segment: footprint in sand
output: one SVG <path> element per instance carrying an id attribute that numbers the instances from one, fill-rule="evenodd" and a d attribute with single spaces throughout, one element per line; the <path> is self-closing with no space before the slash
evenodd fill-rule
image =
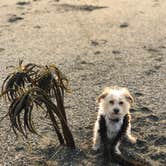
<path id="1" fill-rule="evenodd" d="M 155 71 L 157 70 L 151 69 L 150 69 L 146 71 L 145 72 L 146 75 L 151 75 L 157 72 Z"/>
<path id="2" fill-rule="evenodd" d="M 144 95 L 144 94 L 140 92 L 136 92 L 133 94 L 137 97 L 145 96 Z"/>
<path id="3" fill-rule="evenodd" d="M 151 113 L 153 112 L 147 107 L 140 107 L 138 108 L 133 108 L 132 107 L 131 112 L 141 112 L 146 114 Z"/>
<path id="4" fill-rule="evenodd" d="M 153 68 L 146 71 L 145 72 L 146 75 L 151 75 L 157 72 L 157 70 L 158 70 L 163 66 L 159 65 L 155 65 Z"/>
<path id="5" fill-rule="evenodd" d="M 16 146 L 15 149 L 17 152 L 24 151 L 26 149 L 22 146 Z"/>
<path id="6" fill-rule="evenodd" d="M 136 143 L 139 147 L 145 146 L 147 143 L 146 141 L 139 139 L 138 139 Z"/>
<path id="7" fill-rule="evenodd" d="M 12 23 L 16 22 L 20 20 L 23 20 L 24 18 L 16 15 L 12 15 L 8 20 L 8 22 Z"/>
<path id="8" fill-rule="evenodd" d="M 155 58 L 156 61 L 161 62 L 163 59 L 163 57 L 159 57 Z"/>
<path id="9" fill-rule="evenodd" d="M 25 5 L 29 5 L 31 3 L 29 2 L 24 1 L 20 1 L 15 4 L 17 5 L 24 6 Z"/>
<path id="10" fill-rule="evenodd" d="M 159 119 L 160 118 L 155 115 L 152 114 L 145 117 L 145 118 L 151 121 L 158 121 Z"/>
<path id="11" fill-rule="evenodd" d="M 148 47 L 150 46 L 143 46 L 143 50 L 144 49 L 149 52 L 153 54 L 161 54 L 160 49 L 161 45 L 159 48 L 159 49 L 151 47 L 152 46 Z"/>
<path id="12" fill-rule="evenodd" d="M 154 4 L 151 6 L 154 7 L 160 6 L 159 0 L 153 0 Z"/>
<path id="13" fill-rule="evenodd" d="M 78 5 L 64 4 L 57 4 L 59 5 L 55 4 L 54 6 L 58 7 L 59 11 L 67 12 L 70 11 L 81 11 L 92 12 L 92 11 L 101 9 L 108 8 L 105 6 L 100 6 L 86 5 Z"/>
<path id="14" fill-rule="evenodd" d="M 139 120 L 139 121 L 147 123 L 148 122 L 149 123 L 150 122 L 154 122 L 152 123 L 160 121 L 159 120 L 159 119 L 156 115 L 152 114 L 151 115 L 138 117 L 137 120 Z"/>
<path id="15" fill-rule="evenodd" d="M 158 137 L 158 135 L 154 134 L 150 133 L 152 134 L 148 134 L 145 138 L 147 141 L 156 140 Z"/>
<path id="16" fill-rule="evenodd" d="M 21 15 L 25 15 L 27 13 L 23 12 L 22 11 Z"/>
<path id="17" fill-rule="evenodd" d="M 94 54 L 96 55 L 101 54 L 101 51 L 95 51 Z"/>
<path id="18" fill-rule="evenodd" d="M 157 139 L 154 143 L 155 146 L 164 145 L 166 145 L 166 136 L 159 136 L 161 137 Z"/>
<path id="19" fill-rule="evenodd" d="M 165 165 L 166 161 L 165 152 L 160 151 L 162 152 L 158 151 L 156 151 L 156 153 L 151 153 L 153 154 L 149 157 L 153 160 L 160 160 L 160 163 L 161 161 L 164 165 L 163 166 Z"/>
<path id="20" fill-rule="evenodd" d="M 115 54 L 120 54 L 121 52 L 117 50 L 113 50 L 112 53 Z"/>
<path id="21" fill-rule="evenodd" d="M 158 47 L 161 49 L 166 49 L 166 46 L 162 45 Z"/>
<path id="22" fill-rule="evenodd" d="M 153 60 L 160 62 L 163 60 L 163 56 L 164 56 L 162 52 L 160 52 L 164 49 L 166 49 L 166 46 L 162 45 L 157 48 L 155 48 L 144 46 L 143 48 L 147 51 L 153 55 L 149 58 L 155 59 Z"/>
<path id="23" fill-rule="evenodd" d="M 159 52 L 159 50 L 154 48 L 148 48 L 145 46 L 144 45 L 144 49 L 148 51 L 148 52 L 157 53 Z"/>
<path id="24" fill-rule="evenodd" d="M 5 49 L 4 48 L 0 48 L 0 52 L 4 51 Z"/>
<path id="25" fill-rule="evenodd" d="M 102 45 L 107 43 L 107 40 L 103 40 L 105 39 L 101 40 L 91 40 L 91 45 L 94 46 Z"/>
<path id="26" fill-rule="evenodd" d="M 121 24 L 120 27 L 121 28 L 126 28 L 130 25 L 126 22 L 125 22 Z"/>
<path id="27" fill-rule="evenodd" d="M 91 45 L 94 46 L 98 46 L 100 44 L 96 41 L 91 41 Z"/>
<path id="28" fill-rule="evenodd" d="M 142 152 L 146 153 L 148 149 L 147 144 L 147 142 L 145 140 L 137 139 L 136 145 L 136 149 Z"/>
<path id="29" fill-rule="evenodd" d="M 103 39 L 101 40 L 91 40 L 91 45 L 95 47 L 97 46 L 106 44 L 108 41 Z"/>
<path id="30" fill-rule="evenodd" d="M 151 6 L 154 7 L 159 7 L 160 5 L 160 3 L 155 3 Z"/>
<path id="31" fill-rule="evenodd" d="M 37 25 L 35 26 L 34 27 L 34 28 L 39 29 L 42 27 L 38 25 Z"/>

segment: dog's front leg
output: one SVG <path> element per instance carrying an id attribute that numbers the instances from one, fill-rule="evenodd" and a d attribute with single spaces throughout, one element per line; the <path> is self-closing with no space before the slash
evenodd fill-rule
<path id="1" fill-rule="evenodd" d="M 103 143 L 103 149 L 104 147 L 103 152 L 103 159 L 104 157 L 103 165 L 105 165 L 105 166 L 109 164 L 110 158 L 111 157 L 110 154 L 110 149 L 109 142 L 107 136 L 107 130 L 105 118 L 102 114 L 100 117 L 99 124 L 99 132 L 101 139 L 102 145 Z"/>
<path id="2" fill-rule="evenodd" d="M 93 145 L 92 149 L 96 151 L 100 148 L 100 144 L 101 140 L 100 141 L 101 137 L 100 139 L 99 126 L 99 120 L 96 120 L 94 128 L 93 139 Z"/>
<path id="3" fill-rule="evenodd" d="M 129 123 L 129 125 L 127 129 L 126 136 L 129 141 L 133 144 L 135 144 L 137 139 L 135 138 L 137 137 L 132 136 L 131 133 L 131 123 Z"/>

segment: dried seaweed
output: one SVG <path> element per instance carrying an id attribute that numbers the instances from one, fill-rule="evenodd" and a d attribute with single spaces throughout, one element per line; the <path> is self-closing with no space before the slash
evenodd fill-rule
<path id="1" fill-rule="evenodd" d="M 9 115 L 12 128 L 15 134 L 18 135 L 18 132 L 22 134 L 23 136 L 27 138 L 29 132 L 37 134 L 36 129 L 35 131 L 32 115 L 36 108 L 40 108 L 46 112 L 52 122 L 54 128 L 56 132 L 60 144 L 64 144 L 70 147 L 75 148 L 74 140 L 71 132 L 68 126 L 66 114 L 64 106 L 64 91 L 68 91 L 68 80 L 54 64 L 48 66 L 44 66 L 38 65 L 31 63 L 24 65 L 22 65 L 23 61 L 19 61 L 19 65 L 17 68 L 12 66 L 9 67 L 15 68 L 15 71 L 8 75 L 4 81 L 2 85 L 1 96 L 5 97 L 5 100 L 10 102 L 9 110 L 6 116 Z M 59 120 L 61 127 L 58 124 Z M 63 133 L 61 133 L 61 128 Z"/>
<path id="2" fill-rule="evenodd" d="M 37 66 L 34 64 L 28 64 L 25 66 L 22 65 L 23 61 L 21 60 L 19 60 L 19 66 L 17 67 L 15 67 L 15 71 L 7 75 L 6 79 L 4 80 L 2 85 L 1 94 L 5 94 L 5 100 L 13 101 L 13 100 L 19 96 L 18 91 L 20 87 L 21 87 L 25 88 L 26 84 L 33 84 L 33 81 L 32 76 L 36 73 L 32 70 Z M 9 67 L 14 67 L 12 66 L 11 66 Z M 8 93 L 3 93 L 6 92 Z"/>

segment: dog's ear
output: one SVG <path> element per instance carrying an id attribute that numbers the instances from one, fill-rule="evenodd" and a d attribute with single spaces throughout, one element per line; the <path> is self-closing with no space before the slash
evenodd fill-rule
<path id="1" fill-rule="evenodd" d="M 101 99 L 103 99 L 109 94 L 107 93 L 104 93 L 100 94 L 97 98 L 97 103 L 100 103 Z"/>
<path id="2" fill-rule="evenodd" d="M 132 95 L 129 93 L 129 90 L 128 93 L 125 94 L 125 96 L 128 102 L 132 105 L 134 103 L 134 99 Z"/>
<path id="3" fill-rule="evenodd" d="M 102 99 L 103 99 L 108 95 L 108 91 L 111 89 L 108 87 L 106 87 L 102 93 L 97 97 L 97 103 L 100 103 Z"/>

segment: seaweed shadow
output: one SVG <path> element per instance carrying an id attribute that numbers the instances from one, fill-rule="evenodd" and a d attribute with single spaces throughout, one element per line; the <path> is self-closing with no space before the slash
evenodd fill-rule
<path id="1" fill-rule="evenodd" d="M 39 164 L 43 164 L 48 162 L 54 164 L 52 163 L 59 165 L 63 165 L 65 160 L 65 164 L 69 165 L 74 164 L 76 164 L 83 160 L 87 158 L 86 154 L 81 150 L 77 148 L 75 149 L 68 148 L 63 146 L 57 146 L 49 145 L 43 149 L 42 148 L 38 148 L 35 150 L 37 153 L 36 155 L 41 157 L 41 155 L 43 159 L 39 161 L 34 161 Z"/>

